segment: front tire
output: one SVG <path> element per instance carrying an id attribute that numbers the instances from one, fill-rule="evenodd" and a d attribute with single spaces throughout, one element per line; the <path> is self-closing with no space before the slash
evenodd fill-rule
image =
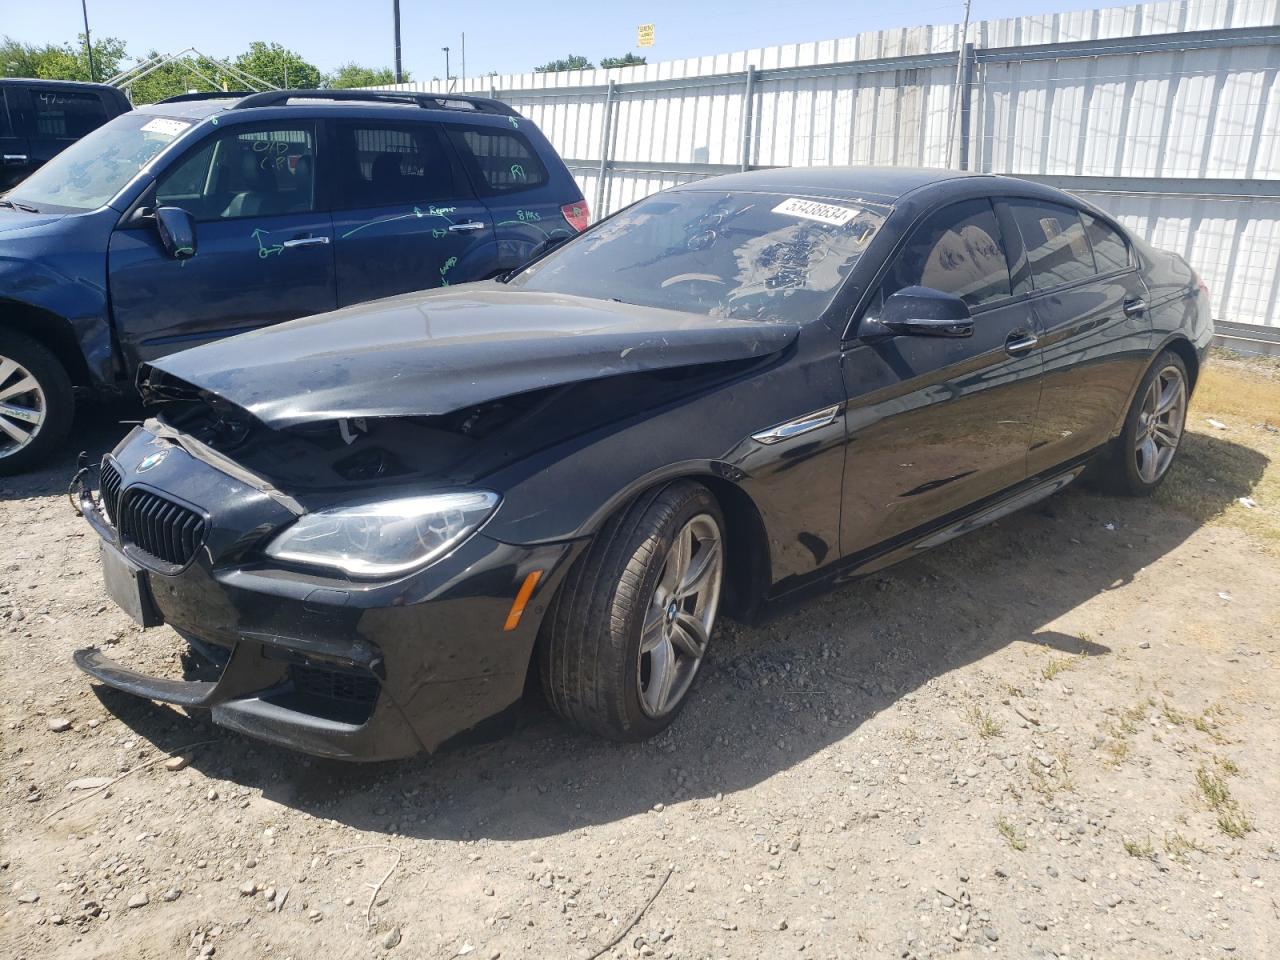
<path id="1" fill-rule="evenodd" d="M 55 355 L 42 344 L 18 332 L 0 330 L 0 475 L 18 474 L 43 462 L 65 438 L 70 430 L 74 413 L 74 394 L 67 372 Z"/>
<path id="2" fill-rule="evenodd" d="M 604 525 L 563 582 L 544 622 L 539 654 L 542 686 L 551 707 L 570 723 L 604 738 L 625 741 L 645 740 L 663 731 L 683 708 L 707 649 L 719 605 L 724 572 L 723 515 L 710 490 L 692 481 L 678 481 L 643 495 Z"/>
<path id="3" fill-rule="evenodd" d="M 1109 492 L 1130 496 L 1147 496 L 1154 492 L 1165 479 L 1181 446 L 1190 394 L 1190 383 L 1185 363 L 1177 353 L 1167 350 L 1160 353 L 1145 375 L 1135 396 L 1120 436 L 1103 467 L 1101 479 Z"/>

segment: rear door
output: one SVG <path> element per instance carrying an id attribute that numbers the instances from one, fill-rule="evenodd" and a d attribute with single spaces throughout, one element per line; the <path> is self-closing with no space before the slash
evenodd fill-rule
<path id="1" fill-rule="evenodd" d="M 109 113 L 101 93 L 90 90 L 73 90 L 33 83 L 28 89 L 31 110 L 30 149 L 33 169 L 43 164 L 68 146 L 106 122 L 115 112 Z"/>
<path id="2" fill-rule="evenodd" d="M 844 555 L 870 554 L 886 543 L 965 509 L 1024 480 L 1041 384 L 1041 359 L 1036 349 L 1030 304 L 1012 296 L 1010 269 L 1003 236 L 989 199 L 980 198 L 950 204 L 925 217 L 894 257 L 866 314 L 875 316 L 887 296 L 907 286 L 923 286 L 958 295 L 970 305 L 975 333 L 967 338 L 898 335 L 854 344 L 842 357 L 847 396 L 846 424 L 849 439 L 845 472 L 841 546 Z"/>
<path id="3" fill-rule="evenodd" d="M 19 183 L 32 170 L 29 142 L 26 129 L 26 90 L 16 85 L 0 84 L 0 193 Z"/>
<path id="4" fill-rule="evenodd" d="M 491 276 L 497 269 L 492 221 L 486 206 L 477 199 L 437 124 L 420 122 L 385 122 L 377 120 L 343 120 L 330 122 L 334 142 L 332 207 L 335 233 L 338 303 L 343 305 Z"/>
<path id="5" fill-rule="evenodd" d="M 184 207 L 196 220 L 197 253 L 188 260 L 172 260 L 161 246 L 153 222 L 115 230 L 109 248 L 109 280 L 114 320 L 131 370 L 138 362 L 251 329 L 335 308 L 332 224 L 328 212 L 317 209 L 315 182 L 317 135 L 314 122 L 289 121 L 225 126 L 169 165 L 142 203 L 148 206 Z"/>
<path id="6" fill-rule="evenodd" d="M 1014 277 L 1015 293 L 1031 294 L 1045 367 L 1043 392 L 1029 454 L 1029 470 L 1033 475 L 1080 456 L 1108 441 L 1124 416 L 1130 396 L 1149 359 L 1150 325 L 1142 310 L 1145 290 L 1123 237 L 1112 226 L 1073 207 L 1040 200 L 1012 198 L 999 204 L 1003 220 L 1015 224 L 1026 250 L 1026 268 Z"/>
<path id="7" fill-rule="evenodd" d="M 497 244 L 497 258 L 502 269 L 513 269 L 544 249 L 548 244 L 569 239 L 577 233 L 565 217 L 566 196 L 541 158 L 532 140 L 520 127 L 530 121 L 517 117 L 505 117 L 483 125 L 476 123 L 449 123 L 446 127 L 477 191 L 487 205 L 494 221 Z"/>

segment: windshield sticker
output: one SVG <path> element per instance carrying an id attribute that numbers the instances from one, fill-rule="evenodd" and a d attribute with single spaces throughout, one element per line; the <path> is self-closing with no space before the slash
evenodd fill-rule
<path id="1" fill-rule="evenodd" d="M 168 137 L 172 139 L 192 125 L 188 122 L 161 117 L 157 117 L 149 121 L 140 128 L 143 132 L 157 133 Z"/>
<path id="2" fill-rule="evenodd" d="M 771 212 L 819 222 L 834 226 L 841 226 L 851 222 L 858 214 L 858 209 L 794 197 L 786 200 L 773 208 Z"/>

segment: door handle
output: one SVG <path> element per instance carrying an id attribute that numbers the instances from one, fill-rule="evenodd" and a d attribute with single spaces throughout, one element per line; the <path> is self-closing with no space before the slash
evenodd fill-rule
<path id="1" fill-rule="evenodd" d="M 1023 330 L 1015 330 L 1006 338 L 1005 348 L 1008 355 L 1015 356 L 1029 352 L 1037 346 L 1039 342 L 1038 337 L 1033 333 Z"/>
<path id="2" fill-rule="evenodd" d="M 5 164 L 17 164 L 27 162 L 29 158 L 27 154 L 3 154 L 3 160 Z"/>
<path id="3" fill-rule="evenodd" d="M 482 222 L 478 221 L 471 221 L 451 225 L 447 228 L 450 233 L 469 233 L 484 230 L 486 225 Z"/>
<path id="4" fill-rule="evenodd" d="M 1126 316 L 1132 317 L 1144 313 L 1147 309 L 1147 302 L 1141 298 L 1124 301 L 1123 309 Z"/>
<path id="5" fill-rule="evenodd" d="M 282 242 L 282 246 L 289 249 L 308 246 L 325 245 L 329 244 L 330 240 L 328 236 L 309 237 L 297 238 Z"/>

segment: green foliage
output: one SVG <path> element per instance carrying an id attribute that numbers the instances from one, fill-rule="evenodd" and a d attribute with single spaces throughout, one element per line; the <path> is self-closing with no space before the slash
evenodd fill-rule
<path id="1" fill-rule="evenodd" d="M 211 92 L 218 90 L 242 90 L 246 85 L 227 73 L 215 63 L 203 57 L 187 56 L 160 66 L 130 85 L 133 102 L 139 105 L 158 102 L 167 98 L 192 91 Z M 158 54 L 153 49 L 144 59 L 154 57 Z"/>
<path id="2" fill-rule="evenodd" d="M 629 52 L 622 57 L 612 57 L 602 58 L 600 62 L 600 67 L 606 69 L 647 64 L 646 58 Z"/>
<path id="3" fill-rule="evenodd" d="M 559 72 L 564 71 L 594 69 L 594 64 L 585 57 L 578 55 L 571 55 L 562 59 L 550 61 L 534 68 L 534 72 L 538 73 Z"/>
<path id="4" fill-rule="evenodd" d="M 126 48 L 123 42 L 113 37 L 99 38 L 93 45 L 96 78 L 91 76 L 84 41 L 84 35 L 80 33 L 76 44 L 47 44 L 43 46 L 28 45 L 7 36 L 0 40 L 0 76 L 87 81 L 94 79 L 102 81 L 117 73 L 120 62 L 124 59 Z"/>
<path id="5" fill-rule="evenodd" d="M 337 89 L 344 89 L 385 85 L 395 83 L 394 70 L 388 67 L 372 68 L 350 62 L 342 65 L 327 78 L 327 86 Z M 407 83 L 410 79 L 409 71 L 403 71 L 403 80 Z"/>
<path id="6" fill-rule="evenodd" d="M 296 53 L 279 44 L 256 41 L 251 43 L 249 49 L 235 58 L 234 66 L 255 77 L 281 88 L 317 88 L 322 85 L 323 77 L 319 69 Z"/>

